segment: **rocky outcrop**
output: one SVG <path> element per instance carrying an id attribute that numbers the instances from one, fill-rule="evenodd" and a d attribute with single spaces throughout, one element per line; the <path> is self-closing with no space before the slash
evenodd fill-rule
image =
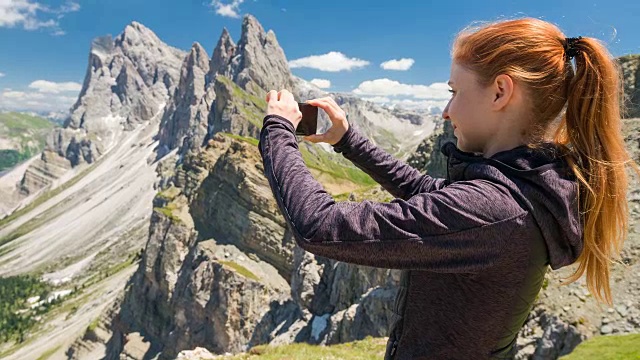
<path id="1" fill-rule="evenodd" d="M 146 354 L 160 353 L 162 358 L 175 357 L 180 350 L 203 346 L 218 353 L 244 351 L 255 336 L 254 331 L 260 323 L 267 327 L 262 319 L 276 303 L 285 304 L 290 292 L 288 283 L 279 273 L 290 269 L 292 258 L 292 238 L 286 239 L 283 220 L 277 218 L 277 204 L 262 191 L 269 186 L 258 167 L 260 156 L 252 144 L 217 133 L 199 156 L 187 155 L 175 174 L 166 174 L 172 178 L 164 182 L 169 186 L 155 198 L 149 238 L 140 267 L 132 279 L 119 316 L 114 321 L 119 323 L 109 343 L 109 352 L 115 354 L 126 353 L 127 336 L 139 332 L 150 342 Z"/>
<path id="2" fill-rule="evenodd" d="M 626 55 L 617 59 L 623 71 L 623 77 L 625 109 L 626 109 L 625 116 L 627 118 L 636 118 L 640 117 L 640 55 Z"/>
<path id="3" fill-rule="evenodd" d="M 215 93 L 209 86 L 205 78 L 209 70 L 209 59 L 204 49 L 199 43 L 194 43 L 190 52 L 185 59 L 180 70 L 180 79 L 172 98 L 162 118 L 159 134 L 159 149 L 158 153 L 159 158 L 171 150 L 182 145 L 186 136 L 196 147 L 201 147 L 207 134 L 209 112 L 215 98 Z"/>
<path id="4" fill-rule="evenodd" d="M 235 140 L 230 142 L 230 137 L 217 134 L 210 143 L 207 154 L 199 154 L 187 157 L 181 169 L 187 174 L 208 174 L 198 185 L 190 175 L 190 183 L 184 185 L 191 196 L 189 208 L 194 220 L 195 227 L 201 239 L 215 238 L 219 244 L 232 244 L 245 252 L 255 254 L 258 258 L 271 264 L 286 278 L 290 276 L 293 264 L 293 250 L 294 244 L 292 236 L 285 231 L 286 224 L 279 211 L 263 174 L 261 157 L 256 147 L 248 142 Z"/>
<path id="5" fill-rule="evenodd" d="M 19 186 L 20 192 L 24 195 L 29 195 L 36 191 L 49 185 L 53 179 L 57 179 L 63 176 L 72 167 L 69 161 L 55 152 L 47 150 L 44 150 L 39 158 L 32 162 L 30 166 L 26 169 L 24 174 L 20 181 Z"/>
<path id="6" fill-rule="evenodd" d="M 520 332 L 517 341 L 517 351 L 516 360 L 537 360 L 556 359 L 561 356 L 567 355 L 574 350 L 576 346 L 586 339 L 586 335 L 581 333 L 576 327 L 563 321 L 557 316 L 548 314 L 541 305 L 532 310 L 526 322 Z"/>
<path id="7" fill-rule="evenodd" d="M 231 60 L 235 55 L 237 47 L 226 28 L 223 28 L 223 31 L 213 53 L 210 64 L 211 75 L 214 76 L 218 74 L 232 78 L 231 69 Z"/>
<path id="8" fill-rule="evenodd" d="M 436 129 L 433 134 L 419 144 L 415 152 L 407 160 L 408 164 L 433 177 L 445 178 L 447 175 L 447 169 L 446 158 L 441 152 L 442 146 L 447 142 L 451 142 L 458 143 L 453 133 L 453 127 L 450 121 L 441 121 L 437 122 Z"/>
<path id="9" fill-rule="evenodd" d="M 82 336 L 78 339 L 66 350 L 65 354 L 69 360 L 74 360 L 87 359 L 92 357 L 96 358 L 100 355 L 104 354 L 105 346 L 111 337 L 113 330 L 110 328 L 112 319 L 116 317 L 120 308 L 123 296 L 119 296 L 107 310 L 97 319 L 92 322 L 87 328 Z"/>
<path id="10" fill-rule="evenodd" d="M 213 135 L 218 132 L 226 132 L 258 139 L 265 110 L 267 105 L 264 99 L 244 91 L 224 75 L 217 75 L 214 80 L 214 87 L 216 95 L 216 100 L 213 108 L 209 116 L 210 131 Z"/>
<path id="11" fill-rule="evenodd" d="M 392 319 L 392 307 L 401 271 L 353 265 L 316 256 L 296 246 L 296 270 L 292 273 L 291 290 L 292 297 L 302 310 L 308 322 L 306 338 L 307 342 L 318 344 L 330 344 L 361 339 L 368 335 L 377 336 L 386 336 Z"/>

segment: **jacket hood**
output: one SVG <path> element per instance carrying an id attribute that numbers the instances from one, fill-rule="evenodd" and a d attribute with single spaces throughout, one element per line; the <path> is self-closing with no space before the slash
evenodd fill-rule
<path id="1" fill-rule="evenodd" d="M 560 148 L 552 143 L 544 143 L 541 149 L 534 149 L 524 145 L 496 153 L 488 159 L 474 153 L 461 151 L 453 142 L 448 142 L 441 146 L 441 151 L 447 158 L 447 180 L 451 182 L 481 178 L 500 183 L 507 187 L 523 208 L 532 214 L 546 242 L 551 268 L 555 270 L 575 262 L 583 249 L 583 222 L 578 210 L 576 178 L 563 157 Z"/>

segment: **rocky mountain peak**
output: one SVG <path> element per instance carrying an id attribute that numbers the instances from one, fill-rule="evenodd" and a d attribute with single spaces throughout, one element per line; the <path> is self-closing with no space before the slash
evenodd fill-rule
<path id="1" fill-rule="evenodd" d="M 204 48 L 198 42 L 194 42 L 191 47 L 190 52 L 187 56 L 186 60 L 190 66 L 196 66 L 200 68 L 209 70 L 209 58 Z"/>
<path id="2" fill-rule="evenodd" d="M 144 42 L 145 43 L 151 43 L 156 44 L 162 42 L 153 31 L 138 22 L 134 21 L 127 25 L 124 30 L 120 35 L 118 39 L 123 43 L 127 43 L 132 44 Z"/>
<path id="3" fill-rule="evenodd" d="M 266 32 L 256 18 L 251 15 L 245 15 L 243 19 L 242 32 L 235 58 L 232 59 L 232 68 L 235 82 L 243 89 L 260 96 L 270 89 L 292 88 L 291 74 L 286 57 L 283 50 L 280 46 L 273 31 Z"/>
<path id="4" fill-rule="evenodd" d="M 209 92 L 205 78 L 209 71 L 209 58 L 205 50 L 198 42 L 194 42 L 189 53 L 182 63 L 179 83 L 162 117 L 159 134 L 160 148 L 157 156 L 161 157 L 169 151 L 181 145 L 185 136 L 189 136 L 194 145 L 202 142 L 207 132 L 207 118 L 214 97 L 213 88 Z"/>
<path id="5" fill-rule="evenodd" d="M 95 38 L 92 42 L 90 52 L 90 56 L 96 56 L 101 59 L 104 59 L 107 55 L 113 53 L 114 45 L 113 38 L 109 35 L 106 36 L 102 36 Z"/>
<path id="6" fill-rule="evenodd" d="M 216 74 L 221 74 L 227 76 L 229 76 L 228 70 L 230 69 L 229 65 L 235 53 L 237 46 L 231 37 L 228 31 L 225 27 L 215 48 L 212 57 L 210 67 L 211 74 L 210 79 L 214 79 Z"/>
<path id="7" fill-rule="evenodd" d="M 265 33 L 264 29 L 258 20 L 253 15 L 247 14 L 243 18 L 241 38 L 240 43 L 243 43 L 255 37 Z"/>
<path id="8" fill-rule="evenodd" d="M 60 176 L 70 167 L 85 163 L 91 163 L 116 146 L 128 136 L 127 132 L 143 124 L 159 121 L 164 109 L 180 78 L 180 69 L 186 54 L 182 51 L 165 44 L 149 29 L 137 22 L 131 22 L 118 37 L 104 36 L 94 39 L 91 45 L 83 87 L 76 102 L 71 109 L 62 129 L 56 129 L 48 138 L 42 158 L 32 164 L 27 170 L 20 184 L 20 192 L 30 194 L 47 185 Z M 208 60 L 202 47 L 195 52 L 204 55 L 204 65 L 208 69 Z M 47 170 L 54 163 L 59 164 L 60 172 Z"/>

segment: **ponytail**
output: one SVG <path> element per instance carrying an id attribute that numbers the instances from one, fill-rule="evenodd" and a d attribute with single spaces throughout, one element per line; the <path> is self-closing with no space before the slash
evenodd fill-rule
<path id="1" fill-rule="evenodd" d="M 627 194 L 628 182 L 625 165 L 632 165 L 636 173 L 640 174 L 640 169 L 627 152 L 622 133 L 621 113 L 624 107 L 621 101 L 623 90 L 622 72 L 619 65 L 597 39 L 583 38 L 575 43 L 575 76 L 570 61 L 566 63 L 566 75 L 569 81 L 566 111 L 554 136 L 554 142 L 570 147 L 570 154 L 567 158 L 569 165 L 578 179 L 578 196 L 581 218 L 584 228 L 584 248 L 577 261 L 578 267 L 574 274 L 565 279 L 570 283 L 577 280 L 586 272 L 587 287 L 597 300 L 612 305 L 610 282 L 611 264 L 617 261 L 628 232 L 628 213 Z"/>

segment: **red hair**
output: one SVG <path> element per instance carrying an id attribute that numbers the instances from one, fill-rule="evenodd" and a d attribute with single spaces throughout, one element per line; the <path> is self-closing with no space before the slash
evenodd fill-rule
<path id="1" fill-rule="evenodd" d="M 562 148 L 568 163 L 578 180 L 578 200 L 584 231 L 584 248 L 577 261 L 578 266 L 565 285 L 576 281 L 586 272 L 587 287 L 597 301 L 612 304 L 610 285 L 610 263 L 618 259 L 623 243 L 628 233 L 627 176 L 624 166 L 629 163 L 639 175 L 640 169 L 626 150 L 622 132 L 623 94 L 622 72 L 619 65 L 600 41 L 594 38 L 583 37 L 576 43 L 575 70 L 565 53 L 564 42 L 566 37 L 555 24 L 533 18 L 524 18 L 487 23 L 478 27 L 468 27 L 457 35 L 452 48 L 452 60 L 475 73 L 481 86 L 489 86 L 498 74 L 506 74 L 523 87 L 529 100 L 530 126 L 527 132 L 530 146 L 534 147 L 545 141 L 552 141 Z"/>

